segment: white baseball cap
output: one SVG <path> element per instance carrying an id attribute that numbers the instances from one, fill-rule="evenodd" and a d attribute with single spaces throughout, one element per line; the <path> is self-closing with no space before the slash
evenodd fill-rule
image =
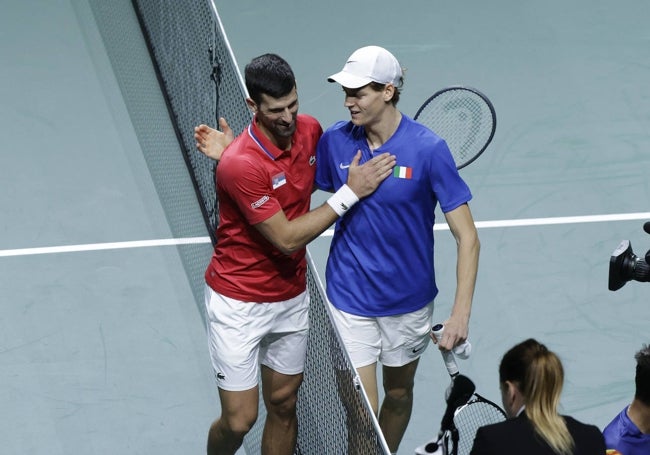
<path id="1" fill-rule="evenodd" d="M 378 46 L 367 46 L 358 49 L 352 53 L 341 71 L 328 77 L 328 82 L 336 82 L 340 84 L 344 87 L 354 89 L 362 87 L 372 82 L 383 84 L 389 84 L 399 87 L 401 83 L 401 79 L 403 75 L 402 69 L 398 61 L 390 52 L 383 48 Z"/>

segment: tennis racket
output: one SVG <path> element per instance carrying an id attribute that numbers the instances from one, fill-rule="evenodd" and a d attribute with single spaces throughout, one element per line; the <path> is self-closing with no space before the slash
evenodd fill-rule
<path id="1" fill-rule="evenodd" d="M 506 415 L 503 409 L 493 402 L 475 392 L 472 397 L 467 403 L 456 410 L 454 415 L 453 422 L 454 426 L 458 433 L 455 443 L 456 445 L 451 453 L 461 455 L 469 455 L 471 451 L 477 430 L 482 426 L 500 422 L 506 420 Z"/>
<path id="2" fill-rule="evenodd" d="M 426 126 L 446 141 L 456 164 L 457 169 L 461 169 L 476 160 L 485 150 L 492 140 L 496 129 L 496 113 L 491 101 L 482 93 L 476 89 L 462 86 L 453 86 L 438 91 L 425 101 L 415 114 L 414 119 Z"/>
<path id="3" fill-rule="evenodd" d="M 446 393 L 447 408 L 442 420 L 440 431 L 435 439 L 417 448 L 415 455 L 469 455 L 473 444 L 474 438 L 479 427 L 506 420 L 506 413 L 495 403 L 475 392 L 474 383 L 468 378 L 460 374 L 453 351 L 440 351 L 452 382 Z M 431 331 L 438 340 L 444 329 L 443 324 L 435 324 Z M 460 352 L 468 353 L 472 346 L 466 341 L 467 345 Z M 456 351 L 464 345 L 460 345 L 455 348 Z"/>

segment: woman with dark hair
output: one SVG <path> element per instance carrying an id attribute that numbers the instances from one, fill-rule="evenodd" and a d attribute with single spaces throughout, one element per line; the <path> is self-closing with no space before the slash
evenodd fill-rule
<path id="1" fill-rule="evenodd" d="M 558 410 L 564 379 L 564 372 L 562 364 L 558 356 L 534 339 L 528 339 L 510 349 L 503 357 L 499 368 L 500 384 L 503 405 L 509 418 L 506 421 L 480 428 L 475 437 L 472 455 L 490 454 L 563 455 L 588 455 L 605 454 L 604 438 L 596 426 L 582 423 L 569 416 L 560 415 Z"/>

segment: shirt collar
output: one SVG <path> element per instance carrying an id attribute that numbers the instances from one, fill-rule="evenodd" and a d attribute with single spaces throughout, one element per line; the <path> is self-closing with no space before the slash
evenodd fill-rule
<path id="1" fill-rule="evenodd" d="M 251 139 L 255 142 L 261 152 L 262 152 L 275 162 L 285 151 L 280 149 L 272 143 L 270 139 L 264 134 L 258 126 L 256 121 L 256 117 L 255 115 L 252 121 L 247 128 L 247 133 Z"/>

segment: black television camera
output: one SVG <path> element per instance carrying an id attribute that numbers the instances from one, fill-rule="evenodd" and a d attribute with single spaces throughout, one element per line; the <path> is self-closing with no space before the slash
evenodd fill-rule
<path id="1" fill-rule="evenodd" d="M 631 280 L 642 282 L 646 282 L 650 281 L 650 267 L 648 264 L 650 261 L 650 249 L 646 253 L 644 258 L 639 258 L 633 253 L 631 244 L 629 240 L 623 240 L 610 256 L 609 279 L 609 290 L 615 291 L 623 287 L 625 283 Z M 650 234 L 650 222 L 646 222 L 643 227 L 646 233 Z"/>

